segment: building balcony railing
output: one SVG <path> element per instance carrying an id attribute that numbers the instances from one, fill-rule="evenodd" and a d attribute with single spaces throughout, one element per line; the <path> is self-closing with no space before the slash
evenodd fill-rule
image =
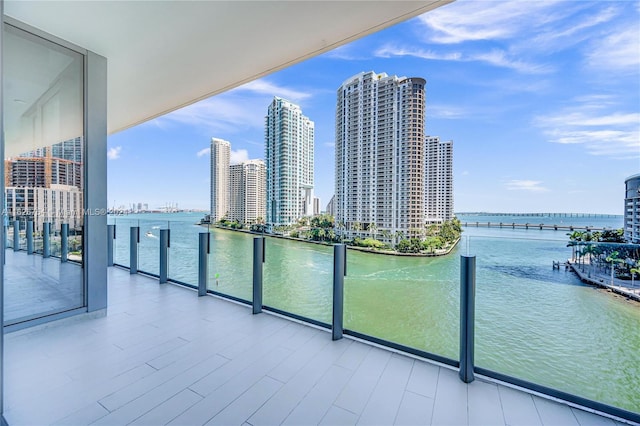
<path id="1" fill-rule="evenodd" d="M 595 292 L 577 277 L 640 299 L 640 275 L 628 275 L 631 260 L 640 260 L 640 245 L 614 245 L 577 242 L 567 248 L 567 240 L 547 240 L 464 237 L 446 261 L 429 257 L 398 257 L 348 251 L 341 245 L 327 246 L 179 222 L 151 221 L 110 218 L 113 264 L 199 290 L 199 294 L 213 293 L 251 306 L 254 313 L 267 310 L 333 330 L 334 339 L 350 335 L 458 368 L 462 381 L 470 381 L 476 373 L 622 418 L 640 422 L 640 402 L 634 380 L 626 380 L 622 375 L 640 377 L 640 354 L 637 350 L 637 331 L 640 326 L 639 306 L 627 306 L 612 313 L 608 293 Z"/>

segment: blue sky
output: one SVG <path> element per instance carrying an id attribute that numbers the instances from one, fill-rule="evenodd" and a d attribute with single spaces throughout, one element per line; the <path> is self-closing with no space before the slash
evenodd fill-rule
<path id="1" fill-rule="evenodd" d="M 209 208 L 209 146 L 211 136 L 231 141 L 233 161 L 264 157 L 264 116 L 274 94 L 299 104 L 306 115 L 315 122 L 315 191 L 324 207 L 333 193 L 335 111 L 336 91 L 343 81 L 361 71 L 385 72 L 391 75 L 424 77 L 427 81 L 427 134 L 454 141 L 454 211 L 531 212 L 582 212 L 623 214 L 624 178 L 640 172 L 640 1 L 597 2 L 571 1 L 458 1 L 226 93 L 205 100 L 109 137 L 108 194 L 110 207 L 140 202 L 156 207 L 175 201 L 183 208 Z"/>

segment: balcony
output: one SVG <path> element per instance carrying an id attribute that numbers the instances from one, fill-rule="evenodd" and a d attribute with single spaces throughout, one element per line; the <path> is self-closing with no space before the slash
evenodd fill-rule
<path id="1" fill-rule="evenodd" d="M 138 389 L 137 381 L 150 381 L 154 388 L 162 385 L 161 379 L 146 379 L 147 375 L 153 375 L 167 364 L 156 364 L 153 357 L 142 362 L 156 370 L 148 370 L 140 377 L 128 379 L 125 371 L 135 375 L 147 368 L 140 365 L 129 365 L 108 378 L 81 366 L 98 363 L 110 371 L 112 361 L 119 369 L 121 364 L 120 351 L 129 355 L 128 346 L 135 347 L 142 351 L 152 350 L 154 358 L 176 352 L 179 358 L 191 359 L 194 347 L 206 346 L 204 340 L 230 339 L 224 345 L 235 345 L 237 340 L 248 336 L 251 341 L 268 341 L 273 335 L 263 330 L 261 325 L 262 317 L 277 318 L 285 324 L 289 324 L 281 315 L 305 322 L 307 326 L 291 324 L 286 326 L 313 330 L 314 339 L 327 339 L 325 346 L 312 352 L 341 350 L 342 345 L 348 344 L 347 351 L 354 345 L 368 341 L 388 348 L 381 351 L 386 358 L 385 365 L 373 371 L 376 378 L 373 383 L 362 385 L 369 393 L 364 396 L 365 402 L 376 395 L 375 384 L 397 357 L 411 362 L 407 379 L 399 379 L 405 386 L 394 395 L 385 394 L 389 400 L 399 401 L 394 411 L 398 416 L 394 422 L 402 423 L 400 414 L 406 399 L 417 398 L 408 387 L 418 359 L 421 365 L 434 365 L 429 362 L 439 362 L 433 392 L 419 395 L 432 399 L 427 401 L 433 417 L 417 423 L 437 422 L 438 391 L 443 374 L 452 374 L 455 379 L 455 371 L 461 364 L 459 315 L 462 304 L 459 291 L 458 257 L 454 254 L 433 264 L 431 259 L 398 258 L 391 256 L 373 257 L 369 254 L 351 253 L 348 260 L 348 273 L 344 282 L 344 332 L 351 343 L 331 342 L 331 336 L 324 331 L 332 329 L 332 270 L 333 259 L 331 247 L 290 241 L 274 238 L 267 238 L 264 268 L 263 302 L 264 314 L 251 317 L 249 308 L 217 298 L 224 297 L 251 307 L 252 294 L 251 251 L 256 249 L 254 235 L 210 228 L 210 251 L 208 255 L 198 248 L 198 240 L 208 228 L 195 225 L 193 217 L 186 215 L 183 221 L 140 220 L 129 217 L 110 217 L 109 222 L 117 224 L 118 230 L 113 240 L 113 258 L 122 268 L 112 268 L 109 289 L 110 306 L 108 317 L 99 319 L 83 318 L 80 322 L 97 321 L 105 330 L 97 330 L 95 324 L 76 329 L 77 325 L 61 323 L 60 336 L 55 336 L 56 322 L 52 329 L 33 331 L 42 334 L 43 344 L 30 337 L 38 335 L 21 331 L 8 335 L 7 348 L 14 358 L 10 358 L 12 368 L 9 376 L 13 381 L 6 382 L 10 398 L 9 413 L 16 413 L 23 408 L 27 413 L 29 394 L 34 392 L 38 401 L 51 399 L 61 407 L 70 404 L 66 412 L 46 412 L 46 422 L 55 422 L 84 408 L 76 402 L 60 404 L 49 393 L 41 398 L 38 392 L 29 387 L 30 377 L 12 375 L 14 367 L 25 374 L 30 364 L 38 373 L 32 377 L 40 377 L 40 369 L 54 371 L 50 392 L 61 389 L 64 396 L 68 386 L 77 386 L 85 390 L 96 384 L 92 394 L 97 396 L 89 401 L 83 397 L 78 400 L 94 406 L 89 411 L 95 412 L 96 404 L 115 392 L 128 386 Z M 607 411 L 601 404 L 612 404 L 609 415 L 615 415 L 617 407 L 628 410 L 623 416 L 633 419 L 637 416 L 637 397 L 628 381 L 621 380 L 615 372 L 623 371 L 632 376 L 637 376 L 637 358 L 630 332 L 638 325 L 633 307 L 620 306 L 620 301 L 610 301 L 608 295 L 597 293 L 577 280 L 570 272 L 554 272 L 548 262 L 548 253 L 556 253 L 554 260 L 577 256 L 577 249 L 566 247 L 566 240 L 537 241 L 497 239 L 470 236 L 455 249 L 459 253 L 471 249 L 479 254 L 478 263 L 481 267 L 478 273 L 476 328 L 476 382 L 466 386 L 458 380 L 448 388 L 462 390 L 466 398 L 454 404 L 467 404 L 469 417 L 452 423 L 476 422 L 471 393 L 474 385 L 493 383 L 492 387 L 484 387 L 481 398 L 501 401 L 503 418 L 508 419 L 508 402 L 503 401 L 503 383 L 518 386 L 598 410 Z M 347 423 L 369 418 L 362 405 L 358 410 L 338 404 L 337 399 L 362 365 L 354 366 L 351 372 L 346 372 L 347 380 L 324 375 L 335 366 L 319 360 L 321 366 L 328 366 L 313 383 L 305 385 L 311 390 L 323 379 L 338 387 L 329 406 L 322 402 L 312 402 L 326 405 L 326 410 L 346 409 L 352 415 Z M 189 401 L 207 399 L 209 390 L 199 392 L 197 383 L 219 368 L 227 368 L 221 365 L 209 366 L 200 357 L 195 362 L 207 372 L 201 377 L 196 372 L 188 373 L 193 380 L 167 397 L 185 398 Z M 605 258 L 610 249 L 603 245 L 603 250 L 597 258 L 599 263 L 592 268 L 584 266 L 585 256 L 578 261 L 586 272 L 603 275 L 602 280 L 607 282 L 610 268 Z M 120 424 L 119 417 L 111 414 L 126 405 L 128 410 L 136 405 L 131 401 L 143 398 L 143 394 L 137 394 L 130 400 L 118 406 L 99 405 L 110 412 L 104 414 L 109 416 L 99 422 Z M 156 276 L 168 278 L 173 284 L 158 285 L 158 280 L 126 273 L 128 267 Z M 240 392 L 254 392 L 253 386 L 262 386 L 271 379 L 280 380 L 266 372 Z M 289 346 L 289 351 L 270 369 L 289 363 L 289 356 L 300 359 L 301 355 L 294 355 L 303 349 Z M 221 306 L 232 306 L 247 315 L 246 319 L 240 314 L 228 314 L 228 321 L 218 318 L 218 310 L 228 313 L 228 309 Z M 544 256 L 528 257 L 527 267 L 523 270 L 520 258 L 512 253 L 528 253 L 543 252 Z M 163 345 L 171 339 L 175 339 L 176 347 L 168 343 L 169 347 L 158 354 L 144 342 Z M 579 308 L 593 304 L 613 303 L 607 309 L 590 311 L 584 319 L 585 309 Z M 208 353 L 208 359 L 218 354 L 228 360 L 216 360 L 225 363 L 236 360 L 216 346 L 214 350 L 223 352 Z M 527 401 L 532 400 L 534 413 L 542 413 L 539 405 L 548 403 L 526 394 Z M 162 246 L 162 229 L 170 230 L 171 246 Z M 23 346 L 20 353 L 12 350 L 13 341 L 31 343 L 35 346 Z M 275 398 L 281 388 L 286 390 L 287 381 L 281 381 L 267 399 Z M 48 348 L 64 348 L 68 343 L 78 354 L 64 355 L 65 348 L 49 352 Z M 172 294 L 188 294 L 191 299 L 176 296 L 175 302 L 169 302 L 169 287 Z M 208 297 L 196 298 L 193 289 L 199 287 Z M 35 259 L 40 256 L 18 252 L 11 255 Z M 153 302 L 136 299 L 140 290 Z M 198 272 L 204 258 L 209 272 Z M 127 313 L 118 312 L 120 303 L 127 303 Z M 302 392 L 294 404 L 302 403 L 307 392 Z M 120 341 L 132 333 L 136 335 L 131 342 Z M 215 300 L 215 306 L 203 305 L 202 300 Z M 142 307 L 146 304 L 157 307 L 158 313 Z M 229 390 L 210 390 L 218 397 Z M 363 346 L 368 349 L 355 349 L 358 353 L 374 351 L 368 346 Z M 315 362 L 316 355 L 310 355 L 305 364 Z M 140 420 L 136 417 L 126 421 L 147 422 L 148 417 Z M 292 408 L 277 419 L 282 423 Z M 67 342 L 68 336 L 78 336 L 76 342 Z M 114 344 L 115 348 L 100 343 L 100 339 Z M 535 301 L 534 309 L 521 309 Z M 261 350 L 260 344 L 244 351 Z M 618 274 L 627 267 L 616 265 Z M 130 232 L 130 227 L 139 227 L 139 232 Z M 37 416 L 42 414 L 29 413 L 18 416 Z M 268 353 L 260 352 L 260 359 L 265 359 Z M 161 254 L 163 250 L 168 254 L 163 262 Z M 188 418 L 181 418 L 177 422 L 188 423 Z M 76 422 L 72 416 L 63 422 Z M 130 238 L 139 234 L 139 242 Z M 159 375 L 169 381 L 175 378 Z M 220 414 L 216 412 L 203 422 Z M 535 423 L 546 423 L 536 417 Z M 45 348 L 41 354 L 35 347 Z M 573 414 L 579 421 L 582 414 Z M 119 314 L 111 323 L 114 312 Z M 164 309 L 170 303 L 174 303 L 170 309 Z M 84 368 L 80 374 L 74 368 Z M 164 399 L 149 409 L 164 403 Z M 598 346 L 591 343 L 595 340 L 599 340 Z M 364 355 L 357 361 L 364 363 Z M 75 400 L 75 395 L 64 399 Z M 141 305 L 140 313 L 134 308 Z M 248 333 L 256 327 L 259 331 Z M 327 349 L 337 345 L 339 349 Z M 45 381 L 43 389 L 50 385 Z M 626 286 L 635 286 L 627 281 Z M 164 413 L 165 408 L 156 408 Z M 156 339 L 168 337 L 160 342 Z M 609 422 L 603 418 L 598 422 Z M 184 345 L 189 349 L 179 349 Z M 612 334 L 611 329 L 619 330 Z M 612 358 L 611 353 L 619 354 Z M 216 323 L 211 326 L 207 321 Z M 618 318 L 614 323 L 611 318 Z M 27 333 L 28 339 L 22 338 Z M 424 408 L 417 411 L 424 413 Z"/>
<path id="2" fill-rule="evenodd" d="M 158 285 L 157 280 L 114 267 L 109 269 L 109 307 L 107 315 L 99 318 L 77 317 L 43 327 L 12 333 L 5 337 L 5 359 L 11 368 L 6 370 L 5 386 L 11 390 L 5 398 L 5 416 L 10 424 L 243 424 L 479 424 L 576 424 L 620 424 L 612 420 L 479 378 L 470 384 L 463 384 L 452 369 L 349 338 L 333 341 L 327 331 L 270 314 L 252 315 L 248 307 L 212 296 L 198 298 L 193 290 L 173 284 Z"/>

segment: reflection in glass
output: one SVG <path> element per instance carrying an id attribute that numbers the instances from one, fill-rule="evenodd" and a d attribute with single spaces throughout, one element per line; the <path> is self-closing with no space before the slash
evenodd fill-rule
<path id="1" fill-rule="evenodd" d="M 5 323 L 14 323 L 83 306 L 83 161 L 84 138 L 83 117 L 83 56 L 63 47 L 5 24 L 3 68 L 4 81 L 5 177 L 5 209 L 4 224 L 9 236 L 4 246 L 13 246 L 14 222 L 18 223 L 17 229 L 19 250 L 6 250 L 5 281 Z M 27 251 L 27 236 L 34 251 Z M 62 233 L 63 225 L 69 229 L 68 235 Z M 61 250 L 64 245 L 67 249 L 66 257 Z"/>

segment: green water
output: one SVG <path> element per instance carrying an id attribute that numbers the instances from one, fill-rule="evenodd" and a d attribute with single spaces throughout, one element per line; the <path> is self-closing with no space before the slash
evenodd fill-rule
<path id="1" fill-rule="evenodd" d="M 450 255 L 436 258 L 419 258 L 376 255 L 349 250 L 345 291 L 344 328 L 458 360 L 459 342 L 459 256 L 468 252 L 477 256 L 476 330 L 475 365 L 639 413 L 640 411 L 640 304 L 582 284 L 571 272 L 552 270 L 552 261 L 564 260 L 571 256 L 565 236 L 548 231 L 499 230 L 465 231 L 466 237 Z M 263 304 L 327 323 L 331 322 L 333 248 L 324 246 L 273 238 L 267 238 Z M 216 229 L 212 233 L 212 250 L 209 260 L 209 289 L 251 301 L 253 235 Z M 173 222 L 140 220 L 141 232 L 139 262 L 141 270 L 157 273 L 158 227 L 171 228 L 169 277 L 193 284 L 197 283 L 197 234 L 207 229 L 193 225 L 195 220 Z M 116 262 L 128 265 L 127 219 L 116 218 L 119 230 L 116 245 Z"/>

